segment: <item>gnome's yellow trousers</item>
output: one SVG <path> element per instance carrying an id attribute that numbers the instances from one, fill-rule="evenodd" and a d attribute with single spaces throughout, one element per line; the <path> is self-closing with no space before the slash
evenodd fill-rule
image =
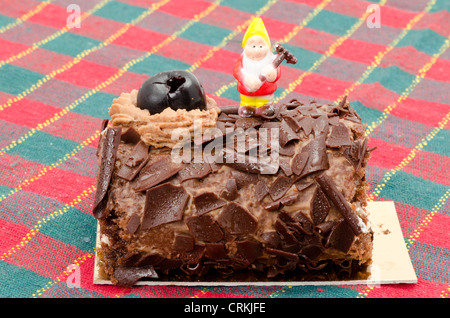
<path id="1" fill-rule="evenodd" d="M 247 96 L 242 94 L 240 95 L 241 99 L 240 106 L 247 107 L 254 107 L 258 108 L 271 103 L 273 99 L 274 95 L 273 94 L 269 95 L 257 96 Z"/>

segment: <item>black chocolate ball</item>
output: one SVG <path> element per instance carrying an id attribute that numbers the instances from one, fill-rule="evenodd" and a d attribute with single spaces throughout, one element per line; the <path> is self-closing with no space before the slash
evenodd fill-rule
<path id="1" fill-rule="evenodd" d="M 180 109 L 192 110 L 195 109 L 205 110 L 207 108 L 206 103 L 206 96 L 203 87 L 195 76 L 190 72 L 182 70 L 174 70 L 161 72 L 147 79 L 142 85 L 139 90 L 137 98 L 137 108 L 149 110 L 150 114 L 160 113 L 165 109 L 169 107 L 175 110 Z"/>

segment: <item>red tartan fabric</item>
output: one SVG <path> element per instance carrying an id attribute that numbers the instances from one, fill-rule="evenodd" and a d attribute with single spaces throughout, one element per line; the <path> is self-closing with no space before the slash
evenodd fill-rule
<path id="1" fill-rule="evenodd" d="M 262 0 L 246 1 L 224 0 L 100 0 L 16 1 L 0 0 L 0 297 L 42 298 L 101 297 L 178 297 L 321 298 L 450 297 L 450 137 L 450 3 L 445 0 L 400 1 L 396 0 L 365 1 L 361 0 Z M 113 98 L 140 86 L 146 78 L 163 70 L 182 69 L 192 71 L 203 84 L 206 91 L 220 106 L 238 103 L 239 97 L 232 71 L 242 49 L 241 41 L 246 28 L 255 14 L 262 17 L 273 42 L 280 42 L 300 60 L 296 65 L 282 64 L 282 73 L 275 96 L 275 102 L 287 101 L 294 97 L 302 101 L 337 102 L 345 95 L 368 126 L 369 147 L 379 147 L 373 153 L 367 172 L 370 200 L 389 200 L 395 202 L 406 245 L 418 278 L 418 284 L 370 286 L 361 285 L 339 286 L 204 287 L 144 286 L 130 289 L 92 284 L 93 274 L 96 222 L 91 213 L 97 168 L 95 155 L 102 118 L 108 118 L 108 110 Z M 373 24 L 377 11 L 380 15 L 380 28 Z"/>

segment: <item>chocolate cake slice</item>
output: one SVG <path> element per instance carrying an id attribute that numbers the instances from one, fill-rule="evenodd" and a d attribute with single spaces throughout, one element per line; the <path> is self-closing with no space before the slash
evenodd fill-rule
<path id="1" fill-rule="evenodd" d="M 114 285 L 131 286 L 140 280 L 185 281 L 288 281 L 308 277 L 337 279 L 337 274 L 356 272 L 371 261 L 373 237 L 366 209 L 366 189 L 365 170 L 369 155 L 365 126 L 358 115 L 345 98 L 339 105 L 304 104 L 295 99 L 278 106 L 276 113 L 269 118 L 261 117 L 244 118 L 237 115 L 237 106 L 217 107 L 212 99 L 206 97 L 204 109 L 173 109 L 168 107 L 161 112 L 153 114 L 138 106 L 137 89 L 116 98 L 110 109 L 111 118 L 102 132 L 98 151 L 99 173 L 93 213 L 99 223 L 101 247 L 98 251 L 102 268 Z"/>

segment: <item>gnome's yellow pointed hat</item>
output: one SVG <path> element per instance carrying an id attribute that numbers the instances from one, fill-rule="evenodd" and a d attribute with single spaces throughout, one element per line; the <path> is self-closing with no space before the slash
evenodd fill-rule
<path id="1" fill-rule="evenodd" d="M 263 22 L 261 18 L 255 18 L 250 25 L 247 30 L 244 36 L 242 43 L 243 48 L 244 48 L 249 38 L 253 36 L 258 35 L 262 37 L 265 40 L 269 47 L 270 47 L 270 39 L 267 31 Z"/>

